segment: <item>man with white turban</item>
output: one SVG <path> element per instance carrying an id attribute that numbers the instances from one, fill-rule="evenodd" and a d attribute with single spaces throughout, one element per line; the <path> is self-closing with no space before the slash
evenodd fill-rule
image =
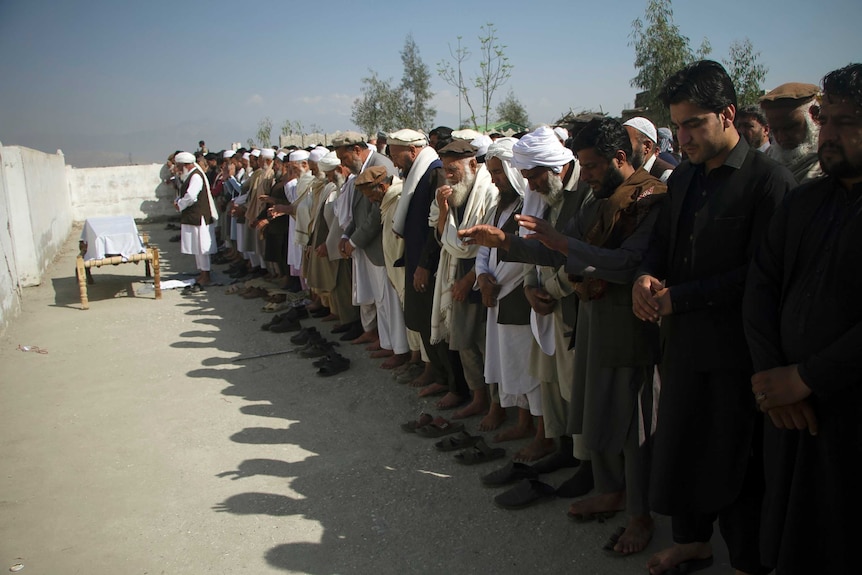
<path id="1" fill-rule="evenodd" d="M 626 121 L 623 125 L 629 135 L 633 149 L 631 163 L 636 170 L 642 168 L 665 184 L 675 167 L 659 158 L 657 145 L 658 135 L 654 124 L 645 117 L 634 117 Z"/>
<path id="2" fill-rule="evenodd" d="M 505 408 L 518 406 L 518 425 L 494 436 L 494 441 L 505 441 L 534 436 L 534 442 L 514 455 L 515 461 L 531 461 L 553 449 L 554 443 L 544 437 L 544 427 L 541 422 L 542 414 L 541 388 L 538 379 L 529 373 L 529 364 L 523 360 L 524 355 L 533 345 L 533 338 L 530 326 L 530 305 L 525 296 L 523 287 L 524 281 L 531 268 L 529 264 L 510 262 L 501 259 L 498 249 L 481 246 L 476 261 L 477 285 L 482 295 L 483 304 L 488 308 L 485 351 L 485 378 L 489 385 L 491 394 L 491 406 L 487 421 L 480 424 L 480 428 L 500 419 Z M 520 214 L 524 196 L 528 191 L 527 183 L 519 171 L 511 165 L 512 149 L 517 140 L 513 138 L 499 138 L 488 147 L 485 164 L 500 196 L 492 224 L 505 232 L 517 233 L 518 225 L 515 216 Z M 474 394 L 473 402 L 460 413 L 471 415 L 487 408 L 487 394 L 483 395 L 486 403 L 476 403 L 481 394 Z M 538 432 L 533 423 L 533 415 L 540 418 Z"/>
<path id="3" fill-rule="evenodd" d="M 475 161 L 476 147 L 464 140 L 455 140 L 439 151 L 447 184 L 437 189 L 435 201 L 432 205 L 428 221 L 435 231 L 435 236 L 442 247 L 435 280 L 431 324 L 431 342 L 448 341 L 450 350 L 459 351 L 466 387 L 457 377 L 437 406 L 442 409 L 453 408 L 467 399 L 469 391 L 480 394 L 488 394 L 484 377 L 485 309 L 481 304 L 481 297 L 472 290 L 476 278 L 475 264 L 479 246 L 464 244 L 457 236 L 459 230 L 492 221 L 499 195 L 485 166 Z"/>
<path id="4" fill-rule="evenodd" d="M 533 466 L 540 472 L 550 472 L 560 468 L 579 466 L 579 460 L 588 458 L 588 451 L 568 434 L 568 416 L 574 370 L 574 357 L 569 348 L 569 337 L 576 323 L 578 298 L 563 266 L 538 266 L 525 280 L 525 294 L 532 308 L 531 321 L 535 343 L 530 352 L 530 373 L 541 382 L 544 434 L 547 439 L 559 439 L 559 450 Z M 522 213 L 548 220 L 558 232 L 578 213 L 590 195 L 589 185 L 580 181 L 580 167 L 571 151 L 562 145 L 550 127 L 543 126 L 521 138 L 512 148 L 512 165 L 520 170 L 534 194 L 527 194 Z M 582 495 L 592 487 L 592 469 L 586 464 L 572 479 L 560 486 L 559 491 L 562 496 Z M 462 237 L 474 236 L 475 230 L 466 230 Z"/>
<path id="5" fill-rule="evenodd" d="M 258 154 L 258 168 L 255 172 L 256 176 L 251 184 L 246 205 L 247 235 L 248 245 L 253 247 L 258 275 L 263 275 L 267 273 L 267 264 L 265 258 L 265 246 L 264 235 L 260 232 L 266 226 L 267 204 L 260 198 L 268 196 L 275 180 L 273 165 L 275 154 L 273 149 L 269 148 L 255 150 Z"/>
<path id="6" fill-rule="evenodd" d="M 216 251 L 214 223 L 218 217 L 206 176 L 196 163 L 194 155 L 187 152 L 176 153 L 174 161 L 180 173 L 181 186 L 179 190 L 179 196 L 175 201 L 175 207 L 181 214 L 181 252 L 195 256 L 196 266 L 200 272 L 195 282 L 206 286 L 211 282 L 210 271 L 210 254 Z"/>
<path id="7" fill-rule="evenodd" d="M 428 225 L 428 219 L 437 188 L 445 184 L 445 176 L 439 156 L 423 133 L 410 129 L 402 129 L 389 134 L 388 142 L 390 158 L 400 170 L 403 178 L 402 190 L 393 220 L 393 232 L 404 239 L 404 307 L 405 323 L 408 330 L 418 334 L 421 341 L 421 347 L 414 341 L 411 348 L 424 350 L 426 360 L 424 372 L 409 383 L 413 387 L 425 387 L 435 383 L 446 391 L 457 376 L 464 379 L 458 352 L 450 352 L 447 342 L 431 343 L 431 320 L 434 291 L 431 281 L 438 265 L 441 249 Z"/>

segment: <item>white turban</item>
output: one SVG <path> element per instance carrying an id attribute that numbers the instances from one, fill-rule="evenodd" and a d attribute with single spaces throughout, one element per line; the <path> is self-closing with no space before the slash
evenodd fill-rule
<path id="1" fill-rule="evenodd" d="M 387 138 L 387 144 L 392 145 L 424 147 L 428 142 L 426 136 L 421 132 L 409 129 L 402 129 L 390 134 Z"/>
<path id="2" fill-rule="evenodd" d="M 308 160 L 314 162 L 319 162 L 321 158 L 322 158 L 329 153 L 328 149 L 324 147 L 318 146 L 313 149 L 309 152 L 309 156 Z"/>
<path id="3" fill-rule="evenodd" d="M 485 135 L 480 135 L 471 141 L 471 144 L 477 148 L 476 156 L 482 156 L 486 155 L 490 145 L 494 142 L 489 136 Z"/>
<path id="4" fill-rule="evenodd" d="M 634 117 L 625 122 L 622 126 L 630 126 L 643 134 L 650 139 L 653 143 L 657 143 L 658 140 L 657 131 L 653 123 L 648 119 L 641 117 Z"/>
<path id="5" fill-rule="evenodd" d="M 255 149 L 251 151 L 251 155 L 257 157 L 259 157 L 261 154 L 261 150 L 259 149 Z"/>
<path id="6" fill-rule="evenodd" d="M 276 154 L 276 158 L 281 161 L 284 161 L 287 156 L 287 154 L 283 152 L 278 152 L 280 153 Z"/>
<path id="7" fill-rule="evenodd" d="M 272 160 L 275 156 L 275 152 L 273 149 L 269 148 L 263 148 L 260 153 L 260 157 L 264 159 L 268 159 Z"/>
<path id="8" fill-rule="evenodd" d="M 195 164 L 195 156 L 188 152 L 180 152 L 175 155 L 174 160 L 176 164 Z"/>
<path id="9" fill-rule="evenodd" d="M 310 156 L 309 152 L 305 150 L 294 150 L 289 156 L 289 161 L 294 162 L 307 161 Z"/>
<path id="10" fill-rule="evenodd" d="M 249 160 L 251 155 L 249 152 L 246 152 L 242 155 L 242 159 L 245 160 Z"/>
<path id="11" fill-rule="evenodd" d="M 569 133 L 567 129 L 560 127 L 555 127 L 553 130 L 556 135 L 557 135 L 558 139 L 564 142 L 569 138 Z"/>
<path id="12" fill-rule="evenodd" d="M 337 155 L 334 151 L 329 152 L 318 161 L 318 166 L 321 171 L 326 172 L 331 171 L 337 167 L 341 164 L 340 160 Z"/>
<path id="13" fill-rule="evenodd" d="M 225 150 L 223 154 L 223 158 L 226 159 L 231 158 L 235 155 L 235 151 L 233 150 Z"/>
<path id="14" fill-rule="evenodd" d="M 561 143 L 551 128 L 547 126 L 543 126 L 517 140 L 512 149 L 513 154 L 512 163 L 515 168 L 522 170 L 528 170 L 540 166 L 551 167 L 555 173 L 560 173 L 562 167 L 574 159 L 573 153 Z"/>
<path id="15" fill-rule="evenodd" d="M 518 169 L 514 168 L 511 163 L 513 156 L 513 145 L 519 141 L 515 138 L 499 138 L 488 147 L 486 158 L 486 162 L 491 158 L 497 158 L 501 160 L 505 172 L 509 181 L 518 194 L 523 197 L 528 187 L 527 183 Z"/>

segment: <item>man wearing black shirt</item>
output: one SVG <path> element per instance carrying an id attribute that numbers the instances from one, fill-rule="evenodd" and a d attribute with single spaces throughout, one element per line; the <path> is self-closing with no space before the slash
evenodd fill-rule
<path id="1" fill-rule="evenodd" d="M 819 161 L 827 176 L 796 188 L 787 197 L 771 221 L 762 244 L 753 261 L 746 286 L 744 306 L 745 328 L 757 372 L 752 379 L 752 390 L 761 410 L 769 415 L 764 431 L 766 488 L 761 545 L 764 561 L 782 575 L 809 573 L 849 573 L 858 571 L 857 545 L 862 535 L 859 519 L 862 514 L 858 468 L 862 450 L 862 355 L 862 270 L 859 266 L 862 242 L 862 64 L 854 64 L 826 75 L 820 112 Z"/>
<path id="2" fill-rule="evenodd" d="M 653 575 L 677 568 L 691 571 L 707 567 L 713 561 L 710 541 L 716 517 L 729 550 L 731 563 L 739 573 L 767 573 L 759 558 L 758 531 L 763 484 L 758 413 L 748 382 L 753 371 L 743 332 L 741 306 L 748 263 L 776 206 L 795 181 L 789 171 L 749 147 L 735 129 L 736 97 L 732 82 L 719 63 L 700 60 L 670 76 L 661 92 L 678 132 L 678 141 L 689 159 L 680 164 L 668 181 L 669 200 L 658 217 L 650 246 L 633 287 L 633 311 L 642 321 L 661 321 L 661 395 L 654 441 L 650 503 L 655 511 L 672 516 L 674 546 L 655 554 L 647 564 Z"/>

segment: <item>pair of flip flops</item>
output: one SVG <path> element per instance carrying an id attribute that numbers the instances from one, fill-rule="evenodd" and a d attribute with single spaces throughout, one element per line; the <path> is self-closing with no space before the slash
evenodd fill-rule
<path id="1" fill-rule="evenodd" d="M 552 486 L 535 479 L 525 479 L 521 480 L 512 488 L 494 497 L 494 501 L 497 505 L 505 509 L 522 509 L 543 501 L 548 501 L 552 499 L 556 496 L 556 489 Z"/>
<path id="2" fill-rule="evenodd" d="M 501 487 L 527 479 L 537 479 L 539 474 L 532 466 L 522 463 L 512 461 L 501 468 L 479 478 L 483 485 L 490 487 Z"/>
<path id="3" fill-rule="evenodd" d="M 442 437 L 463 431 L 465 426 L 461 423 L 454 423 L 449 421 L 444 418 L 438 416 L 426 425 L 416 428 L 415 433 L 421 437 L 430 438 L 437 438 Z"/>
<path id="4" fill-rule="evenodd" d="M 502 448 L 491 448 L 480 436 L 473 446 L 454 455 L 454 458 L 457 463 L 464 465 L 474 465 L 488 462 L 503 458 L 506 454 L 506 450 Z"/>

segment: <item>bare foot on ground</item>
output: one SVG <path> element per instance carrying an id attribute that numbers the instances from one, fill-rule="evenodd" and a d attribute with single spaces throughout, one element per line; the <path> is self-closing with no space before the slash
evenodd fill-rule
<path id="1" fill-rule="evenodd" d="M 493 441 L 497 443 L 527 438 L 535 435 L 535 429 L 532 425 L 529 427 L 523 427 L 517 424 L 517 426 L 504 430 L 498 433 L 493 437 Z"/>
<path id="2" fill-rule="evenodd" d="M 649 515 L 631 516 L 623 534 L 622 534 L 613 548 L 615 552 L 625 555 L 636 553 L 643 551 L 652 539 L 654 528 L 654 523 L 652 519 Z"/>
<path id="3" fill-rule="evenodd" d="M 571 504 L 568 512 L 569 516 L 588 520 L 595 517 L 593 516 L 616 513 L 625 509 L 625 491 L 611 493 L 600 494 L 584 499 L 575 502 Z"/>
<path id="4" fill-rule="evenodd" d="M 522 449 L 517 452 L 513 457 L 513 461 L 520 462 L 530 462 L 537 461 L 555 452 L 556 448 L 554 440 L 534 438 L 532 442 Z"/>
<path id="5" fill-rule="evenodd" d="M 427 370 L 420 375 L 420 376 L 413 380 L 408 383 L 409 387 L 419 388 L 423 388 L 430 385 L 430 384 L 434 383 L 433 377 L 430 371 Z"/>
<path id="6" fill-rule="evenodd" d="M 426 397 L 430 396 L 437 395 L 447 392 L 449 387 L 435 382 L 428 385 L 422 389 L 419 393 L 419 397 Z"/>
<path id="7" fill-rule="evenodd" d="M 653 555 L 647 562 L 647 566 L 651 575 L 659 575 L 675 567 L 681 563 L 694 559 L 705 559 L 712 556 L 712 552 L 711 543 L 705 543 L 675 544 L 672 547 L 664 549 Z"/>
<path id="8" fill-rule="evenodd" d="M 478 402 L 475 398 L 467 406 L 453 413 L 452 418 L 455 419 L 462 419 L 476 415 L 482 414 L 486 412 L 488 408 L 486 402 L 480 399 Z"/>
<path id="9" fill-rule="evenodd" d="M 451 392 L 447 392 L 445 396 L 438 401 L 435 405 L 438 409 L 451 409 L 460 405 L 463 403 L 464 399 L 463 397 L 457 394 Z"/>
<path id="10" fill-rule="evenodd" d="M 479 422 L 479 429 L 482 431 L 490 431 L 498 429 L 506 419 L 506 412 L 498 403 L 493 403 L 487 415 Z"/>
<path id="11" fill-rule="evenodd" d="M 410 357 L 409 352 L 402 354 L 390 354 L 389 358 L 379 366 L 381 369 L 385 369 L 389 370 L 394 369 L 406 364 Z"/>

